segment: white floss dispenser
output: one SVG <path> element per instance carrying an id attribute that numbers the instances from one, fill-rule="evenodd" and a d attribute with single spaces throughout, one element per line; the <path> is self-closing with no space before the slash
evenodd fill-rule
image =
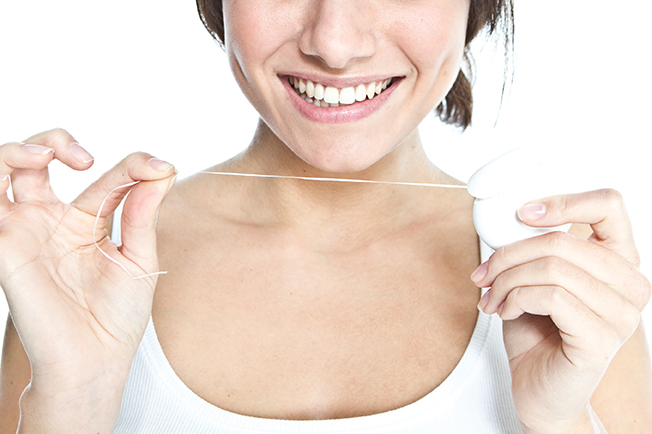
<path id="1" fill-rule="evenodd" d="M 521 206 L 534 200 L 550 196 L 569 193 L 569 184 L 562 181 L 567 177 L 567 173 L 550 159 L 550 153 L 536 152 L 527 148 L 519 148 L 493 160 L 479 169 L 468 181 L 468 192 L 476 198 L 473 209 L 474 224 L 479 237 L 494 250 L 511 243 L 555 231 L 568 231 L 570 224 L 556 227 L 536 228 L 525 225 L 518 217 L 517 212 Z"/>

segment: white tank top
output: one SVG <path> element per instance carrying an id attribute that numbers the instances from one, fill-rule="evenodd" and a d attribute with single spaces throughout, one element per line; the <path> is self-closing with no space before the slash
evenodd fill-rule
<path id="1" fill-rule="evenodd" d="M 205 401 L 189 389 L 174 372 L 160 346 L 151 318 L 132 364 L 126 385 L 115 434 L 177 434 L 181 433 L 204 434 L 214 433 L 243 434 L 269 433 L 412 434 L 454 433 L 458 434 L 519 434 L 511 393 L 511 376 L 502 339 L 502 324 L 500 318 L 480 312 L 472 337 L 460 361 L 451 374 L 434 390 L 416 402 L 395 410 L 368 416 L 330 420 L 290 420 L 268 419 L 241 415 L 221 409 Z M 484 244 L 481 252 L 484 261 L 490 252 Z M 119 229 L 114 232 L 113 240 L 120 240 Z"/>

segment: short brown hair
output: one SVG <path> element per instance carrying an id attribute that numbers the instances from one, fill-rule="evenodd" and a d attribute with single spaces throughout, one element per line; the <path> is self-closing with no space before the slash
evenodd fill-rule
<path id="1" fill-rule="evenodd" d="M 472 82 L 474 70 L 471 55 L 469 50 L 470 44 L 482 30 L 486 29 L 488 35 L 493 35 L 499 32 L 503 33 L 507 60 L 510 56 L 513 45 L 514 22 L 513 13 L 513 0 L 471 0 L 465 43 L 464 64 L 453 86 L 445 98 L 435 110 L 436 115 L 444 122 L 464 129 L 471 125 L 473 107 Z M 222 5 L 222 0 L 196 0 L 198 11 L 203 24 L 215 40 L 222 46 L 224 42 L 224 27 Z"/>

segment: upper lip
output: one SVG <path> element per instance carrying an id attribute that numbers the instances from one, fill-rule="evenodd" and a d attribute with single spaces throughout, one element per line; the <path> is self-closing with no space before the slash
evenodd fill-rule
<path id="1" fill-rule="evenodd" d="M 325 86 L 339 88 L 339 89 L 357 86 L 361 84 L 367 84 L 373 82 L 377 82 L 386 80 L 390 78 L 398 77 L 402 77 L 401 75 L 383 74 L 360 76 L 336 77 L 329 75 L 317 73 L 291 72 L 278 74 L 281 77 L 287 77 L 291 76 L 297 78 L 305 80 L 309 80 L 315 83 L 319 83 Z"/>

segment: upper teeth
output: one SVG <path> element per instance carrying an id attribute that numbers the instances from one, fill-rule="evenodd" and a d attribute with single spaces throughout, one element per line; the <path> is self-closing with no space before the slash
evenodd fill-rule
<path id="1" fill-rule="evenodd" d="M 357 101 L 362 101 L 366 99 L 372 99 L 388 87 L 392 83 L 392 78 L 382 81 L 368 83 L 346 88 L 340 89 L 300 78 L 290 76 L 289 81 L 299 95 L 300 95 L 306 100 L 320 106 L 335 106 L 352 104 Z"/>

